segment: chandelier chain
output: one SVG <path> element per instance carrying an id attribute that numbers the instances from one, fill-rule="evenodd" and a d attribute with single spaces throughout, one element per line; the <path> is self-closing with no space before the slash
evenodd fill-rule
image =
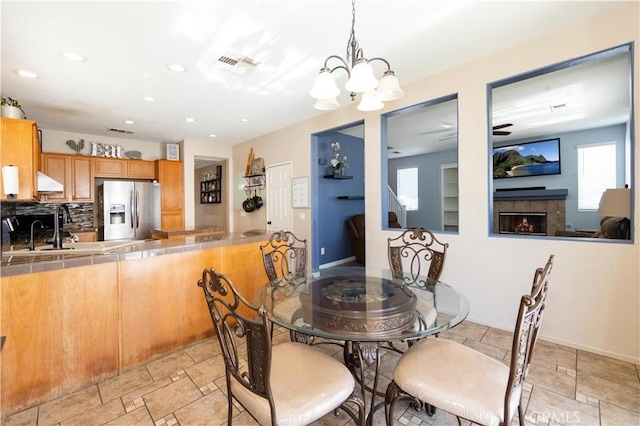
<path id="1" fill-rule="evenodd" d="M 355 0 L 352 0 L 352 22 L 350 36 L 347 45 L 346 59 L 352 63 L 350 65 L 352 69 L 357 62 L 362 56 L 362 50 L 360 47 L 355 35 Z"/>

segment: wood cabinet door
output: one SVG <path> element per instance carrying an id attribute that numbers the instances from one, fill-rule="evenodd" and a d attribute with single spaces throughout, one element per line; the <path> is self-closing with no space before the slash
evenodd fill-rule
<path id="1" fill-rule="evenodd" d="M 45 153 L 43 156 L 43 165 L 44 173 L 50 177 L 63 185 L 63 191 L 59 193 L 49 193 L 43 196 L 43 201 L 50 202 L 67 201 L 68 191 L 70 179 L 70 166 L 69 155 L 61 154 L 51 154 Z"/>
<path id="2" fill-rule="evenodd" d="M 160 160 L 156 160 L 157 168 L 157 178 L 161 185 L 161 195 L 162 193 L 161 208 L 162 211 L 182 211 L 183 207 L 184 190 L 183 179 L 183 163 L 179 161 Z"/>
<path id="3" fill-rule="evenodd" d="M 133 178 L 144 179 L 156 179 L 155 172 L 155 167 L 154 162 L 150 161 L 136 160 L 127 160 L 127 177 Z"/>
<path id="4" fill-rule="evenodd" d="M 94 202 L 94 160 L 92 157 L 82 156 L 71 156 L 71 200 L 81 202 Z"/>
<path id="5" fill-rule="evenodd" d="M 184 229 L 184 216 L 182 211 L 176 211 L 172 212 L 162 211 L 161 214 L 161 229 L 168 232 L 175 231 L 179 231 Z"/>
<path id="6" fill-rule="evenodd" d="M 17 200 L 32 200 L 38 198 L 37 189 L 37 172 L 40 166 L 40 151 L 36 124 L 34 121 L 8 118 L 1 118 L 1 166 L 7 166 L 12 165 L 18 167 L 19 192 L 17 195 Z M 2 176 L 0 173 L 0 193 L 3 200 L 7 199 L 2 180 Z"/>
<path id="7" fill-rule="evenodd" d="M 125 178 L 127 170 L 127 164 L 126 160 L 109 158 L 95 157 L 95 177 L 112 177 Z"/>

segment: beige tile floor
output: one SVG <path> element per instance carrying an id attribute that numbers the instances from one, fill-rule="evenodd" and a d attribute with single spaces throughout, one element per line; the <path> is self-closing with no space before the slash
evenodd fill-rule
<path id="1" fill-rule="evenodd" d="M 18 425 L 58 426 L 79 425 L 225 425 L 227 416 L 224 369 L 217 340 L 213 338 L 194 345 L 65 396 L 28 409 L 3 419 L 1 424 L 5 426 Z M 534 354 L 525 394 L 526 410 L 525 419 L 527 425 L 640 425 L 640 366 L 539 340 Z M 510 333 L 465 321 L 454 329 L 440 335 L 465 344 L 501 360 L 507 359 L 511 342 Z M 433 418 L 400 404 L 394 415 L 399 425 L 456 425 L 456 418 L 439 410 Z M 380 389 L 385 389 L 398 356 L 391 352 L 383 352 Z M 344 413 L 338 417 L 331 414 L 318 421 L 314 425 L 336 425 L 353 424 Z M 234 424 L 242 426 L 258 424 L 239 406 L 235 411 Z M 320 349 L 341 357 L 341 349 L 333 345 L 319 345 Z M 374 425 L 384 425 L 383 409 L 374 416 Z M 279 329 L 275 343 L 288 339 L 288 334 Z"/>

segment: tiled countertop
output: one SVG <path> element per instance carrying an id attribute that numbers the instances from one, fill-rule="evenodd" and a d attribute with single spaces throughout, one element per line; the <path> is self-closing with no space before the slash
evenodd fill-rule
<path id="1" fill-rule="evenodd" d="M 3 253 L 0 271 L 0 276 L 4 277 L 59 269 L 63 269 L 94 264 L 122 261 L 182 252 L 249 243 L 267 239 L 267 234 L 265 230 L 251 230 L 251 231 L 232 233 L 222 235 L 218 234 L 208 234 L 161 240 L 150 240 L 138 245 L 124 248 L 105 254 L 78 254 L 23 256 L 7 256 Z"/>

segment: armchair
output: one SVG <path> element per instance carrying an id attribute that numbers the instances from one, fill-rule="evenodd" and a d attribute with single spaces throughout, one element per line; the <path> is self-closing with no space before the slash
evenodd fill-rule
<path id="1" fill-rule="evenodd" d="M 614 239 L 630 239 L 630 223 L 628 219 L 620 217 L 614 217 L 604 216 L 600 222 L 600 228 L 594 233 L 578 231 L 568 231 L 560 230 L 556 231 L 555 236 L 568 237 L 597 238 Z"/>

